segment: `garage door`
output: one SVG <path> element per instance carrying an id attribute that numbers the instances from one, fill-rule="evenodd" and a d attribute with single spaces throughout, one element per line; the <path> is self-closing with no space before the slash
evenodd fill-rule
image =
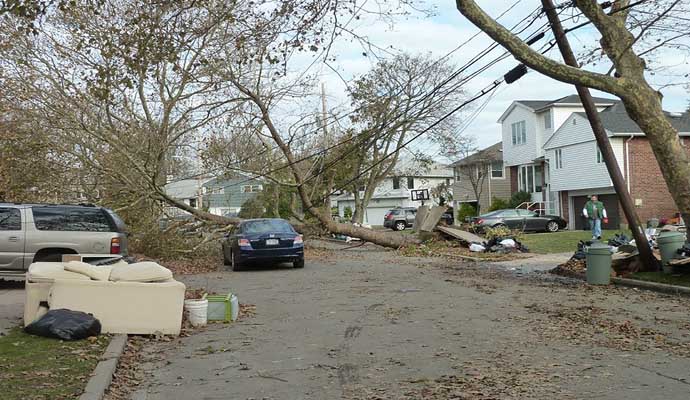
<path id="1" fill-rule="evenodd" d="M 384 217 L 387 212 L 392 207 L 368 207 L 365 212 L 364 223 L 372 225 L 383 225 Z"/>
<path id="2" fill-rule="evenodd" d="M 620 219 L 619 204 L 617 195 L 613 194 L 609 194 L 607 195 L 599 195 L 599 200 L 603 202 L 606 210 L 609 221 L 609 224 L 602 224 L 602 229 L 620 229 Z M 575 219 L 575 229 L 580 230 L 587 230 L 589 229 L 587 221 L 582 214 L 582 211 L 587 201 L 589 200 L 587 196 L 575 196 L 573 199 L 573 203 Z"/>

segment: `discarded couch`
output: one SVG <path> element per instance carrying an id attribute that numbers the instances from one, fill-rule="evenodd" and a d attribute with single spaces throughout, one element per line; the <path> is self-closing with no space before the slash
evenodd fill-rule
<path id="1" fill-rule="evenodd" d="M 101 322 L 103 333 L 151 334 L 158 333 L 176 335 L 180 332 L 185 289 L 185 285 L 173 279 L 171 271 L 153 262 L 144 262 L 129 264 L 123 261 L 107 266 L 95 266 L 77 261 L 68 262 L 38 262 L 31 264 L 27 273 L 24 318 L 25 326 L 39 318 L 50 309 L 65 309 L 85 312 L 92 314 Z"/>

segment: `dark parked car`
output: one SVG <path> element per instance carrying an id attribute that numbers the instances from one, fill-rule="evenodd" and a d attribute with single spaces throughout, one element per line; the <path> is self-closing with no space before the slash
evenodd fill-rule
<path id="1" fill-rule="evenodd" d="M 552 215 L 540 215 L 536 212 L 523 209 L 505 209 L 494 211 L 477 217 L 472 221 L 475 228 L 480 231 L 486 228 L 491 227 L 505 226 L 512 229 L 517 229 L 525 231 L 539 231 L 556 232 L 561 229 L 565 228 L 567 224 L 565 220 L 558 216 Z"/>
<path id="2" fill-rule="evenodd" d="M 413 207 L 405 207 L 388 210 L 384 217 L 384 221 L 383 226 L 394 230 L 401 231 L 405 229 L 414 225 L 417 209 Z"/>
<path id="3" fill-rule="evenodd" d="M 231 266 L 234 271 L 240 270 L 248 264 L 256 261 L 275 262 L 292 262 L 295 268 L 304 268 L 304 251 L 303 238 L 286 220 L 274 218 L 275 219 L 254 219 L 246 220 L 235 226 L 222 242 L 222 247 L 225 264 Z"/>
<path id="4" fill-rule="evenodd" d="M 453 213 L 451 210 L 450 212 L 444 213 L 441 217 L 440 221 L 444 222 L 446 225 L 450 226 L 454 224 L 454 218 Z"/>

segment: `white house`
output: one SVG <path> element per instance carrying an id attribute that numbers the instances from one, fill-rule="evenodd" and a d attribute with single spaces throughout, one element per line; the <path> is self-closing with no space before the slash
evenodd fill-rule
<path id="1" fill-rule="evenodd" d="M 421 201 L 411 201 L 411 190 L 428 189 L 430 194 L 443 185 L 450 191 L 454 180 L 453 168 L 439 164 L 434 164 L 426 168 L 398 168 L 395 174 L 386 178 L 378 185 L 370 202 L 364 213 L 364 223 L 372 225 L 382 225 L 385 213 L 389 210 L 396 207 L 418 207 L 422 205 Z M 353 212 L 355 207 L 354 195 L 350 193 L 345 193 L 334 198 L 337 204 L 339 217 L 345 217 L 345 210 L 349 207 Z M 428 205 L 438 204 L 441 198 L 432 196 L 431 200 L 424 203 Z M 444 201 L 451 201 L 447 197 Z"/>
<path id="2" fill-rule="evenodd" d="M 571 228 L 582 229 L 585 224 L 580 211 L 588 199 L 588 195 L 597 194 L 608 210 L 609 222 L 604 228 L 617 229 L 624 220 L 615 191 L 603 158 L 595 140 L 594 134 L 585 112 L 573 112 L 545 143 L 544 147 L 550 178 L 550 190 L 556 193 L 563 217 L 570 222 Z M 644 221 L 650 218 L 672 217 L 677 208 L 669 193 L 649 144 L 643 132 L 628 116 L 622 104 L 617 100 L 614 105 L 600 112 L 599 115 L 610 141 L 617 163 L 626 182 L 628 191 L 633 199 L 639 217 Z M 667 118 L 678 131 L 684 144 L 690 134 L 690 117 L 689 113 L 679 114 L 667 113 Z"/>
<path id="3" fill-rule="evenodd" d="M 179 201 L 196 209 L 202 209 L 202 186 L 211 178 L 207 177 L 199 177 L 195 178 L 185 179 L 169 182 L 164 187 L 166 194 L 174 199 Z M 170 206 L 166 206 L 166 214 L 172 217 L 177 217 L 189 215 L 189 213 L 178 208 Z"/>
<path id="4" fill-rule="evenodd" d="M 511 169 L 511 192 L 524 191 L 531 193 L 533 201 L 543 203 L 547 212 L 555 214 L 559 213 L 559 206 L 555 192 L 549 186 L 549 170 L 545 166 L 545 155 L 543 147 L 555 130 L 559 128 L 573 113 L 585 111 L 577 94 L 554 100 L 520 100 L 514 101 L 498 120 L 502 127 L 503 159 L 505 165 Z M 598 110 L 602 110 L 606 107 L 613 105 L 616 101 L 611 99 L 594 98 Z"/>

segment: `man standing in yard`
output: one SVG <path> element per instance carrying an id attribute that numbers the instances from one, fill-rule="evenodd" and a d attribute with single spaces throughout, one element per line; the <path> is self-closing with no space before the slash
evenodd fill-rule
<path id="1" fill-rule="evenodd" d="M 583 214 L 588 220 L 592 234 L 592 240 L 601 239 L 602 232 L 601 225 L 603 219 L 604 223 L 608 222 L 607 214 L 603 203 L 598 200 L 598 195 L 592 195 L 583 210 Z"/>

